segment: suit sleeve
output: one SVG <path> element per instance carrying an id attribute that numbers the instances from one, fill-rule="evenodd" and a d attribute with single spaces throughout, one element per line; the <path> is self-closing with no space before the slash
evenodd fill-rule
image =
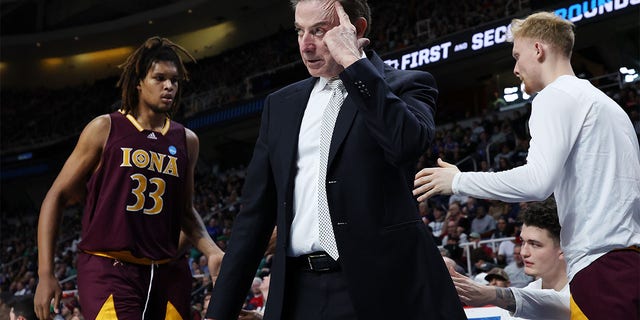
<path id="1" fill-rule="evenodd" d="M 209 306 L 207 310 L 206 317 L 220 320 L 237 318 L 260 261 L 264 254 L 275 223 L 276 211 L 276 199 L 274 183 L 269 156 L 268 145 L 269 117 L 269 97 L 265 102 L 259 134 L 254 150 L 253 156 L 248 167 L 242 194 L 243 199 L 242 208 L 235 220 L 228 246 L 222 264 L 220 274 L 216 281 Z"/>
<path id="2" fill-rule="evenodd" d="M 402 71 L 394 69 L 385 65 L 383 74 L 369 59 L 361 59 L 346 69 L 340 75 L 350 96 L 354 100 L 365 120 L 368 127 L 384 151 L 386 159 L 392 164 L 399 165 L 415 161 L 429 145 L 434 136 L 435 130 L 434 116 L 438 92 L 434 78 L 429 73 L 418 71 Z"/>

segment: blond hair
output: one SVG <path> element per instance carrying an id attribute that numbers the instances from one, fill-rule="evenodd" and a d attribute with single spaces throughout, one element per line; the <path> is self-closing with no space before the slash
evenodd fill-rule
<path id="1" fill-rule="evenodd" d="M 524 19 L 513 19 L 511 25 L 511 36 L 509 40 L 511 42 L 516 38 L 529 38 L 542 41 L 547 43 L 559 50 L 568 57 L 571 57 L 573 47 L 575 39 L 574 31 L 575 25 L 571 22 L 562 18 L 551 12 L 539 12 L 530 15 Z"/>

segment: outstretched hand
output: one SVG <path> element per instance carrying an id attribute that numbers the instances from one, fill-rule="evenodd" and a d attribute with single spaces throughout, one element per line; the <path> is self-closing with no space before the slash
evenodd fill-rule
<path id="1" fill-rule="evenodd" d="M 467 277 L 452 270 L 449 270 L 456 290 L 461 301 L 467 305 L 479 307 L 480 306 L 484 306 L 491 303 L 495 297 L 495 287 L 492 286 L 482 285 Z"/>
<path id="2" fill-rule="evenodd" d="M 444 195 L 452 194 L 452 181 L 456 174 L 461 171 L 454 165 L 446 162 L 439 158 L 437 161 L 439 167 L 421 169 L 415 176 L 413 195 L 418 196 L 417 200 L 420 202 L 425 200 L 435 195 L 445 194 Z"/>
<path id="3" fill-rule="evenodd" d="M 341 2 L 335 1 L 333 5 L 339 20 L 339 24 L 327 32 L 323 38 L 323 40 L 329 51 L 336 62 L 346 68 L 356 61 L 361 58 L 362 54 L 361 52 L 362 48 L 369 44 L 370 40 L 366 38 L 358 38 L 356 27 L 352 24 L 348 15 L 340 3 Z"/>

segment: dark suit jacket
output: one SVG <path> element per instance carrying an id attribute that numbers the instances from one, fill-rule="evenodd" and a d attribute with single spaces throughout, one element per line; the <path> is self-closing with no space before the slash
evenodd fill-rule
<path id="1" fill-rule="evenodd" d="M 436 83 L 429 73 L 417 71 L 400 71 L 387 66 L 375 53 L 370 52 L 367 59 L 361 59 L 339 74 L 348 92 L 337 119 L 331 143 L 327 173 L 327 196 L 342 267 L 347 279 L 350 294 L 359 319 L 465 319 L 462 307 L 441 257 L 417 211 L 417 203 L 412 194 L 415 166 L 419 157 L 428 147 L 435 130 L 433 117 L 437 95 Z M 265 101 L 260 132 L 248 170 L 242 195 L 243 207 L 234 224 L 231 238 L 206 316 L 220 320 L 235 319 L 248 290 L 275 224 L 278 228 L 276 251 L 272 264 L 271 281 L 265 319 L 280 319 L 283 306 L 286 252 L 293 213 L 292 209 L 299 129 L 307 102 L 317 78 L 309 78 L 286 87 L 268 96 Z"/>

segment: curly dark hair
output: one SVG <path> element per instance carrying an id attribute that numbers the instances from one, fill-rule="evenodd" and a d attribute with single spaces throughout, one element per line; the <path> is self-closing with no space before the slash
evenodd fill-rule
<path id="1" fill-rule="evenodd" d="M 135 113 L 139 100 L 138 92 L 136 88 L 140 81 L 145 78 L 149 70 L 155 62 L 162 61 L 166 61 L 174 63 L 178 71 L 179 80 L 184 81 L 189 81 L 188 73 L 179 54 L 182 53 L 191 60 L 195 62 L 196 60 L 187 50 L 165 38 L 155 36 L 148 39 L 139 47 L 118 67 L 122 69 L 121 77 L 116 85 L 122 89 L 122 110 L 126 113 Z M 168 116 L 174 113 L 179 105 L 182 90 L 182 86 L 178 86 L 177 92 Z"/>
<path id="2" fill-rule="evenodd" d="M 561 227 L 559 223 L 555 198 L 552 196 L 541 202 L 534 202 L 528 203 L 527 207 L 521 212 L 520 220 L 527 226 L 532 226 L 547 230 L 556 243 L 560 243 L 560 235 Z"/>

